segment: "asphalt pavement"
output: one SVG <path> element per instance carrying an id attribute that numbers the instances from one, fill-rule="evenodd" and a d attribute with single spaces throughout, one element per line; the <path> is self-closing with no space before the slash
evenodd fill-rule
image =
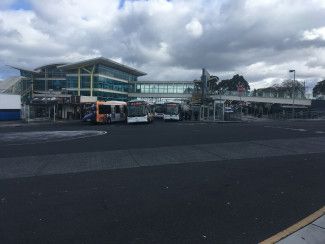
<path id="1" fill-rule="evenodd" d="M 95 126 L 81 123 L 0 128 L 0 243 L 254 243 L 264 240 L 322 207 L 325 201 L 325 163 L 325 123 L 321 121 L 279 121 L 263 123 L 216 124 L 210 123 L 165 123 L 158 121 L 147 125 L 133 125 L 117 124 L 110 126 Z"/>

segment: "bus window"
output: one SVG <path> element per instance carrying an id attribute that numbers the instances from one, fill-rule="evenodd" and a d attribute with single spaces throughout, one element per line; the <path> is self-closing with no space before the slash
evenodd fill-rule
<path id="1" fill-rule="evenodd" d="M 109 105 L 99 105 L 98 110 L 99 110 L 98 113 L 101 114 L 110 114 L 112 109 L 111 110 L 111 106 Z"/>
<path id="2" fill-rule="evenodd" d="M 115 106 L 115 113 L 121 113 L 121 111 L 120 106 Z"/>

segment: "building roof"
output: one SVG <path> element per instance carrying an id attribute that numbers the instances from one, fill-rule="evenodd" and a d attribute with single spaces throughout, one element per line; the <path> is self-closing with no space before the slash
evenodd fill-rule
<path id="1" fill-rule="evenodd" d="M 39 70 L 49 67 L 56 66 L 54 67 L 65 65 L 68 63 L 51 63 L 53 64 L 49 64 L 38 67 L 33 70 Z"/>
<path id="2" fill-rule="evenodd" d="M 193 84 L 193 81 L 175 80 L 174 81 L 172 80 L 161 81 L 157 80 L 140 80 L 136 81 L 132 81 L 128 83 L 141 84 Z"/>
<path id="3" fill-rule="evenodd" d="M 97 58 L 91 59 L 73 63 L 68 64 L 59 66 L 57 67 L 65 70 L 69 70 L 78 68 L 91 65 L 98 64 L 102 64 L 109 67 L 137 76 L 142 76 L 147 74 L 143 72 L 130 67 L 116 62 L 112 60 L 103 57 L 99 57 Z"/>
<path id="4" fill-rule="evenodd" d="M 36 74 L 37 74 L 40 72 L 38 71 L 27 68 L 16 66 L 6 65 L 9 67 L 19 70 L 21 70 L 29 72 Z"/>

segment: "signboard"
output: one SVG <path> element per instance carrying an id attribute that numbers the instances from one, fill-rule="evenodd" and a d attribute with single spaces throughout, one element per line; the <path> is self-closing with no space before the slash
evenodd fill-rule
<path id="1" fill-rule="evenodd" d="M 97 101 L 97 97 L 95 96 L 80 96 L 80 103 L 95 103 Z"/>
<path id="2" fill-rule="evenodd" d="M 140 106 L 145 104 L 145 102 L 129 102 L 129 105 L 134 106 Z"/>
<path id="3" fill-rule="evenodd" d="M 244 85 L 240 84 L 238 84 L 237 87 L 237 91 L 239 96 L 243 95 L 241 94 L 244 93 L 246 89 L 245 89 Z"/>
<path id="4" fill-rule="evenodd" d="M 169 107 L 175 107 L 179 105 L 175 103 L 174 103 L 167 103 L 166 105 Z"/>

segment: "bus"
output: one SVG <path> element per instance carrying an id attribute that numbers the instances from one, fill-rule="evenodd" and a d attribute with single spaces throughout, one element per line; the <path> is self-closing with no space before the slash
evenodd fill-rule
<path id="1" fill-rule="evenodd" d="M 164 113 L 163 117 L 164 121 L 178 121 L 182 120 L 182 116 L 183 116 L 181 104 L 177 102 L 166 102 L 164 105 Z"/>
<path id="2" fill-rule="evenodd" d="M 164 102 L 156 102 L 154 106 L 154 117 L 157 118 L 163 119 L 164 113 Z"/>
<path id="3" fill-rule="evenodd" d="M 90 109 L 90 113 L 86 114 L 83 119 L 83 121 L 88 121 L 96 123 L 105 124 L 109 124 L 115 122 L 121 122 L 126 121 L 126 112 L 127 104 L 126 102 L 116 101 L 97 101 Z"/>
<path id="4" fill-rule="evenodd" d="M 127 104 L 127 112 L 128 110 L 127 119 L 127 123 L 150 123 L 152 122 L 154 117 L 153 114 L 152 107 L 148 102 L 139 100 L 132 100 L 134 101 L 129 101 Z"/>

